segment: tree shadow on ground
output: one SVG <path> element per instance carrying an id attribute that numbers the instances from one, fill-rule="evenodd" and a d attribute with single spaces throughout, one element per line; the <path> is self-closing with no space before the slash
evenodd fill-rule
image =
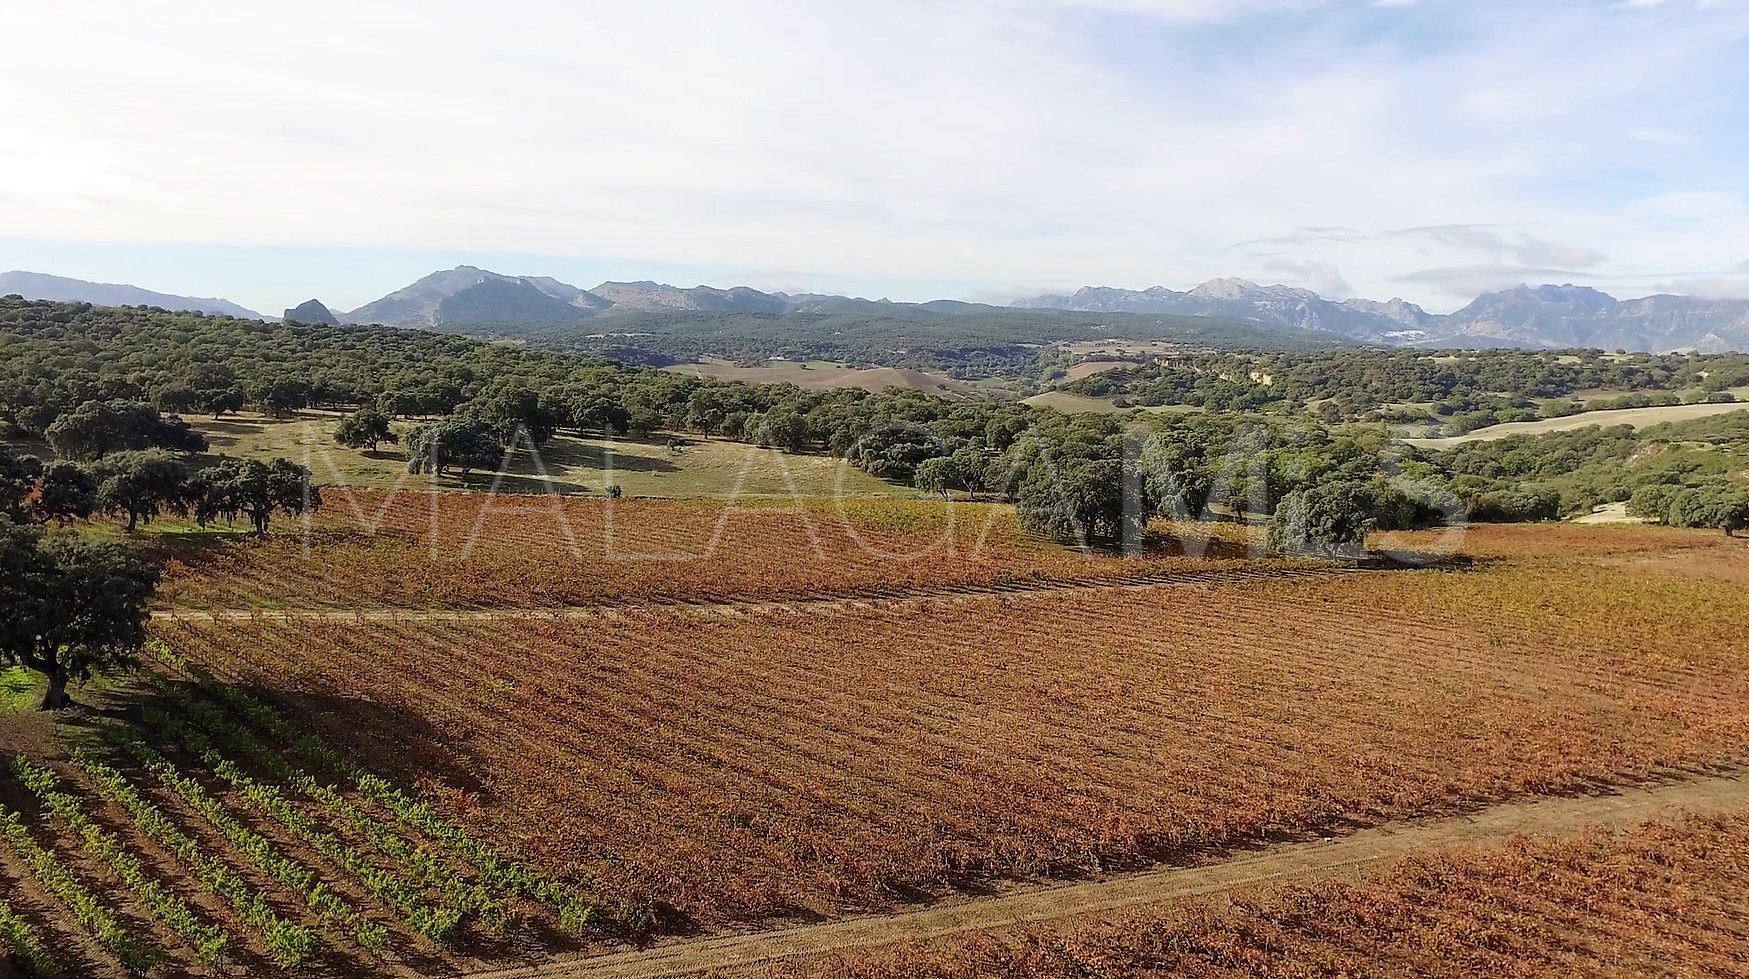
<path id="1" fill-rule="evenodd" d="M 526 475 L 509 472 L 490 473 L 475 471 L 464 477 L 453 471 L 432 482 L 431 488 L 446 489 L 460 489 L 484 493 L 500 493 L 523 496 L 558 495 L 563 496 L 600 495 L 589 486 L 538 474 Z"/>
<path id="2" fill-rule="evenodd" d="M 539 461 L 550 471 L 559 468 L 584 468 L 606 472 L 616 471 L 665 473 L 681 471 L 679 465 L 663 457 L 614 451 L 612 445 L 567 441 L 561 442 L 555 441 L 540 450 Z M 518 453 L 512 460 L 513 470 L 520 472 L 533 471 L 534 457 L 527 453 Z"/>

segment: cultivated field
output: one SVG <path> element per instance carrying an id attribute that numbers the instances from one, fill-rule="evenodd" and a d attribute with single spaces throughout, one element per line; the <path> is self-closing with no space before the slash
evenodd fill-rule
<path id="1" fill-rule="evenodd" d="M 1730 578 L 1647 572 L 1628 577 L 1609 555 L 1591 560 L 1511 561 L 1480 571 L 1357 574 L 1213 588 L 1181 586 L 764 609 L 614 611 L 583 619 L 159 622 L 159 636 L 181 654 L 284 701 L 298 718 L 399 779 L 431 778 L 454 817 L 608 902 L 651 906 L 662 920 L 710 925 L 877 908 L 997 881 L 1099 873 L 1290 836 L 1458 810 L 1525 794 L 1567 793 L 1736 761 L 1749 747 L 1749 665 L 1741 632 L 1749 594 Z"/>
<path id="2" fill-rule="evenodd" d="M 1127 912 L 1066 930 L 1034 929 L 1017 935 L 968 937 L 934 947 L 911 946 L 847 960 L 833 959 L 769 968 L 767 979 L 1054 979 L 1172 977 L 1279 977 L 1401 975 L 1458 979 L 1480 976 L 1749 976 L 1741 909 L 1749 900 L 1749 814 L 1649 823 L 1619 836 L 1599 831 L 1575 837 L 1527 837 L 1502 846 L 1426 853 L 1355 882 L 1329 881 L 1243 895 L 1216 909 L 1200 903 Z"/>
<path id="3" fill-rule="evenodd" d="M 607 935 L 637 935 L 648 923 L 530 867 L 286 722 L 260 703 L 220 685 L 171 682 L 156 674 L 125 698 L 129 723 L 88 725 L 56 745 L 45 743 L 46 725 L 18 721 L 0 732 L 8 763 L 0 788 L 0 949 L 27 973 L 55 976 L 208 975 L 426 976 L 470 971 L 492 960 Z"/>
<path id="4" fill-rule="evenodd" d="M 1230 566 L 1235 563 L 1167 557 L 1134 561 L 1073 552 L 1023 537 L 1011 509 L 983 504 L 909 500 L 816 501 L 807 505 L 739 506 L 699 501 L 567 499 L 546 496 L 330 491 L 308 537 L 290 530 L 264 542 L 227 534 L 165 534 L 158 539 L 169 569 L 160 596 L 170 604 L 197 607 L 522 607 L 656 601 L 676 602 L 768 599 L 800 594 L 881 594 L 904 590 L 1118 579 L 1188 567 Z M 1209 555 L 1243 553 L 1224 527 Z"/>
<path id="5" fill-rule="evenodd" d="M 1459 561 L 1426 571 L 1356 571 L 1233 557 L 1129 559 L 1080 555 L 1025 539 L 999 507 L 890 500 L 731 509 L 702 501 L 517 499 L 334 492 L 311 535 L 159 534 L 169 564 L 147 675 L 80 688 L 105 713 L 58 725 L 13 714 L 0 731 L 0 943 L 18 964 L 55 976 L 188 975 L 436 976 L 619 951 L 647 938 L 685 949 L 690 936 L 1029 894 L 1054 880 L 1118 883 L 1308 841 L 1464 814 L 1631 784 L 1664 783 L 1674 799 L 1699 775 L 1735 771 L 1749 749 L 1749 545 L 1723 536 L 1650 527 L 1478 527 L 1463 534 Z M 1661 830 L 1620 850 L 1599 836 L 1492 855 L 1428 857 L 1375 881 L 1244 899 L 1233 911 L 1157 911 L 1070 937 L 960 943 L 850 964 L 804 964 L 819 975 L 1068 976 L 1084 960 L 1137 976 L 1170 936 L 1170 967 L 1272 975 L 1287 963 L 1395 961 L 1427 946 L 1458 975 L 1522 947 L 1529 963 L 1611 963 L 1619 941 L 1678 952 L 1702 974 L 1724 961 L 1715 917 L 1739 898 L 1739 864 L 1703 856 L 1739 844 L 1740 820 Z M 1561 926 L 1603 915 L 1575 948 L 1553 947 L 1521 909 L 1544 909 Z M 1655 897 L 1699 908 L 1676 932 L 1643 923 Z M 1215 528 L 1214 554 L 1242 555 L 1244 528 Z M 1418 552 L 1455 543 L 1418 533 L 1379 539 Z M 1437 902 L 1437 910 L 1366 917 L 1367 910 Z M 591 976 L 587 959 L 550 974 Z M 1308 918 L 1314 899 L 1338 911 Z"/>

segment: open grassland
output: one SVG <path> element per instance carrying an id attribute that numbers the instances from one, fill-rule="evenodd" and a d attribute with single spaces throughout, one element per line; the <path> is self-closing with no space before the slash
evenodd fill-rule
<path id="1" fill-rule="evenodd" d="M 980 391 L 976 386 L 947 377 L 917 370 L 900 368 L 859 368 L 851 365 L 819 361 L 772 360 L 758 366 L 744 366 L 716 358 L 706 358 L 701 361 L 667 367 L 671 371 L 716 379 L 759 384 L 789 383 L 805 389 L 858 388 L 877 393 L 892 388 L 914 390 L 941 397 L 958 398 L 974 396 Z"/>
<path id="2" fill-rule="evenodd" d="M 451 475 L 439 480 L 407 474 L 405 451 L 387 442 L 376 452 L 339 446 L 332 439 L 339 415 L 310 413 L 286 420 L 251 414 L 189 420 L 207 437 L 215 454 L 265 460 L 283 456 L 309 468 L 317 484 L 379 489 L 481 489 L 599 495 L 611 484 L 631 496 L 691 498 L 698 497 L 819 496 L 841 492 L 852 495 L 906 494 L 910 492 L 827 456 L 790 454 L 732 441 L 690 435 L 678 451 L 670 450 L 665 436 L 649 440 L 586 438 L 560 434 L 534 454 L 522 446 L 509 454 L 500 472 L 475 474 L 465 481 Z M 413 426 L 405 423 L 395 426 L 404 432 Z"/>
<path id="3" fill-rule="evenodd" d="M 1118 407 L 1112 398 L 1093 397 L 1060 390 L 1051 390 L 1024 399 L 1025 403 L 1037 407 L 1054 409 L 1066 413 L 1093 413 L 1108 414 L 1136 410 L 1155 413 L 1168 412 L 1198 412 L 1202 410 L 1199 406 L 1173 405 Z"/>
<path id="4" fill-rule="evenodd" d="M 1624 425 L 1640 428 L 1663 423 L 1693 420 L 1741 410 L 1749 409 L 1749 403 L 1703 403 L 1626 409 L 1614 409 L 1585 412 L 1558 418 L 1493 425 L 1458 436 L 1438 438 L 1409 438 L 1406 442 L 1423 448 L 1442 449 L 1478 441 L 1484 441 L 1522 435 L 1534 435 L 1576 430 L 1592 426 L 1606 427 Z"/>
<path id="5" fill-rule="evenodd" d="M 1475 570 L 1364 574 L 1229 587 L 1162 587 L 793 608 L 619 611 L 588 620 L 159 622 L 156 630 L 172 649 L 275 698 L 366 764 L 427 785 L 457 822 L 528 855 L 546 873 L 587 884 L 604 903 L 653 906 L 665 922 L 718 924 L 875 908 L 996 881 L 1098 873 L 1268 841 L 1468 808 L 1519 795 L 1577 792 L 1737 761 L 1749 750 L 1749 591 L 1727 576 L 1621 571 L 1623 552 L 1604 549 L 1591 558 L 1505 559 Z M 1709 559 L 1743 563 L 1743 549 L 1719 548 Z"/>
<path id="6" fill-rule="evenodd" d="M 1274 977 L 1308 979 L 1382 975 L 1461 979 L 1479 976 L 1749 976 L 1742 911 L 1749 901 L 1749 814 L 1649 823 L 1624 834 L 1594 832 L 1576 837 L 1520 837 L 1507 845 L 1429 852 L 1352 882 L 1332 881 L 1257 892 L 1234 899 L 1230 906 L 1166 905 L 1084 922 L 1077 928 L 967 937 L 932 947 L 908 946 L 862 957 L 771 967 L 767 979 L 1140 979 L 1148 977 Z"/>
<path id="7" fill-rule="evenodd" d="M 307 536 L 293 528 L 262 541 L 231 534 L 163 533 L 154 544 L 168 562 L 162 599 L 183 607 L 524 607 L 658 601 L 756 600 L 802 594 L 877 594 L 909 589 L 1117 579 L 1182 567 L 1219 568 L 1236 562 L 1169 557 L 1133 561 L 1078 553 L 1023 537 L 1011 508 L 975 503 L 877 499 L 812 502 L 806 506 L 729 507 L 711 502 L 438 493 L 385 493 L 331 489 Z M 1244 550 L 1227 528 L 1215 528 L 1210 556 Z"/>
<path id="8" fill-rule="evenodd" d="M 1130 360 L 1090 359 L 1077 362 L 1064 371 L 1062 376 L 1065 381 L 1073 381 L 1117 369 L 1126 369 L 1138 366 L 1138 362 Z"/>

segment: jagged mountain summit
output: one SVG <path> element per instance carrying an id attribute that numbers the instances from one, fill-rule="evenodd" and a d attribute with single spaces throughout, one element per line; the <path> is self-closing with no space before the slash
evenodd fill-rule
<path id="1" fill-rule="evenodd" d="M 771 314 L 781 314 L 789 310 L 791 304 L 787 296 L 762 292 L 748 287 L 734 287 L 726 290 L 705 286 L 682 288 L 646 280 L 634 282 L 604 282 L 589 291 L 608 300 L 617 307 L 626 309 Z"/>
<path id="2" fill-rule="evenodd" d="M 1651 351 L 1697 350 L 1707 352 L 1749 349 L 1749 300 L 1718 300 L 1667 294 L 1622 301 L 1593 288 L 1570 285 L 1523 286 L 1479 296 L 1464 308 L 1449 314 L 1433 314 L 1400 298 L 1382 302 L 1366 299 L 1328 300 L 1309 290 L 1223 277 L 1182 292 L 1159 286 L 1138 290 L 1088 286 L 1068 295 L 1049 295 L 1015 301 L 1017 308 L 1223 316 L 1295 329 L 1329 332 L 1360 341 L 1442 347 L 1615 348 Z"/>
<path id="3" fill-rule="evenodd" d="M 512 277 L 465 265 L 427 275 L 410 285 L 343 315 L 347 323 L 372 323 L 404 327 L 429 328 L 468 323 L 559 324 L 584 321 L 597 312 L 613 305 L 610 301 L 547 277 Z"/>
<path id="4" fill-rule="evenodd" d="M 688 288 L 651 281 L 606 281 L 588 290 L 547 277 L 503 275 L 467 265 L 434 273 L 406 287 L 342 315 L 345 322 L 421 328 L 491 324 L 560 326 L 581 323 L 598 315 L 618 312 L 783 315 L 794 313 L 876 313 L 903 309 L 941 315 L 970 311 L 996 311 L 1001 307 L 947 301 L 913 304 L 830 295 L 770 293 L 742 286 L 725 289 L 702 285 Z"/>
<path id="5" fill-rule="evenodd" d="M 1250 320 L 1288 328 L 1324 332 L 1369 342 L 1403 342 L 1421 338 L 1401 335 L 1421 329 L 1417 324 L 1431 315 L 1400 298 L 1382 304 L 1364 300 L 1330 301 L 1309 290 L 1281 285 L 1263 286 L 1238 278 L 1217 278 L 1184 292 L 1161 286 L 1135 290 L 1106 287 L 1085 287 L 1070 295 L 1049 295 L 1015 301 L 1012 305 L 1019 308 L 1085 311 L 1219 316 Z"/>
<path id="6" fill-rule="evenodd" d="M 338 325 L 339 321 L 327 307 L 317 299 L 311 299 L 295 307 L 286 309 L 283 315 L 283 320 L 290 324 L 325 326 Z"/>
<path id="7" fill-rule="evenodd" d="M 151 306 L 174 311 L 189 311 L 251 319 L 266 319 L 261 314 L 221 298 L 190 297 L 157 292 L 126 284 L 101 283 L 27 271 L 0 272 L 0 295 L 17 294 L 26 299 L 65 302 L 85 302 L 102 306 Z"/>

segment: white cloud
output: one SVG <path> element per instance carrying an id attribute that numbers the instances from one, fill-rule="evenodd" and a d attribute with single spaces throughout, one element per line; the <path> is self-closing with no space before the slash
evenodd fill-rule
<path id="1" fill-rule="evenodd" d="M 1656 292 L 1695 296 L 1711 299 L 1749 299 L 1749 275 L 1741 276 L 1696 276 L 1676 278 L 1658 282 L 1651 287 Z"/>
<path id="2" fill-rule="evenodd" d="M 1660 146 L 1677 147 L 1685 147 L 1694 144 L 1694 139 L 1691 134 L 1655 127 L 1638 127 L 1627 130 L 1627 136 L 1631 139 Z"/>
<path id="3" fill-rule="evenodd" d="M 1352 288 L 1336 266 L 1322 262 L 1277 258 L 1264 261 L 1263 267 L 1265 271 L 1283 273 L 1293 278 L 1296 284 L 1301 284 L 1326 298 L 1335 299 L 1347 298 L 1353 294 Z"/>
<path id="4" fill-rule="evenodd" d="M 1593 283 L 1596 277 L 1566 269 L 1493 264 L 1478 264 L 1466 266 L 1434 268 L 1415 271 L 1399 277 L 1398 282 L 1432 288 L 1452 298 L 1466 301 L 1481 293 L 1510 289 L 1521 285 Z"/>
<path id="5" fill-rule="evenodd" d="M 1621 140 L 1623 129 L 1709 132 L 1708 94 L 1731 79 L 1709 74 L 1749 33 L 1741 17 L 1692 13 L 1626 31 L 1606 8 L 1571 4 L 1554 13 L 1503 4 L 1435 49 L 1343 30 L 1344 18 L 1457 17 L 1435 5 L 1371 14 L 1366 5 L 1265 0 L 1037 0 L 840 4 L 771 0 L 650 4 L 509 0 L 487 9 L 453 0 L 261 5 L 192 0 L 177 5 L 11 0 L 0 11 L 9 56 L 0 62 L 0 233 L 20 238 L 517 252 L 735 272 L 779 268 L 809 286 L 924 299 L 941 289 L 1008 288 L 1043 282 L 1186 285 L 1220 274 L 1257 274 L 1271 257 L 1225 250 L 1234 240 L 1279 238 L 1291 227 L 1367 229 L 1357 240 L 1302 241 L 1274 261 L 1324 266 L 1362 295 L 1385 294 L 1418 269 L 1486 264 L 1585 269 L 1718 268 L 1721 249 L 1749 240 L 1741 214 L 1696 218 L 1706 202 L 1620 204 L 1619 194 L 1566 195 L 1628 145 L 1658 154 L 1656 140 Z M 1690 152 L 1645 162 L 1661 192 L 1725 194 L 1742 190 Z M 282 297 L 237 297 L 277 308 L 320 286 L 297 283 Z M 1464 229 L 1389 240 L 1376 229 Z M 1417 300 L 1444 301 L 1444 286 L 1419 279 Z"/>

